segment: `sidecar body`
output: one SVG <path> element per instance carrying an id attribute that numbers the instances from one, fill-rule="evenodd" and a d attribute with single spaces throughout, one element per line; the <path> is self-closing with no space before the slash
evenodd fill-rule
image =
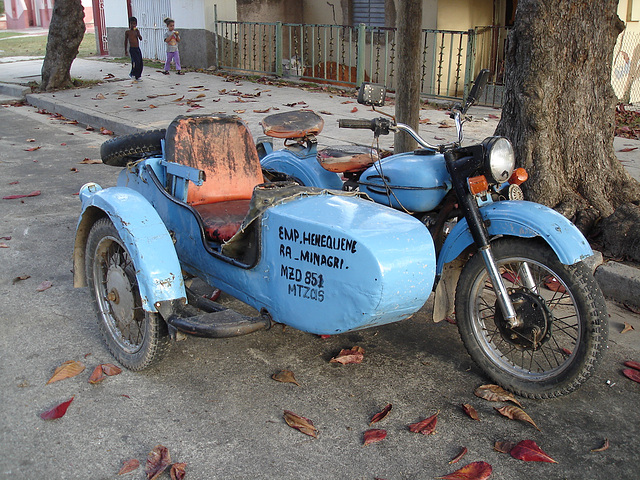
<path id="1" fill-rule="evenodd" d="M 158 314 L 175 329 L 202 336 L 225 336 L 249 331 L 235 325 L 232 318 L 213 315 L 221 310 L 189 293 L 184 284 L 185 277 L 197 277 L 260 311 L 270 321 L 287 324 L 304 331 L 319 334 L 333 334 L 403 320 L 420 309 L 431 292 L 435 276 L 436 260 L 432 239 L 420 221 L 354 194 L 302 187 L 284 183 L 263 183 L 262 170 L 251 135 L 241 120 L 232 116 L 186 116 L 176 118 L 167 130 L 162 155 L 146 157 L 122 170 L 116 187 L 103 188 L 96 184 L 83 185 L 80 194 L 82 205 L 74 249 L 74 285 L 85 286 L 93 272 L 86 266 L 100 259 L 88 259 L 87 241 L 96 222 L 107 217 L 115 228 L 135 268 L 135 287 L 123 285 L 121 269 L 105 267 L 104 278 L 94 278 L 101 309 L 121 309 L 123 292 L 139 294 L 139 307 L 152 314 Z"/>

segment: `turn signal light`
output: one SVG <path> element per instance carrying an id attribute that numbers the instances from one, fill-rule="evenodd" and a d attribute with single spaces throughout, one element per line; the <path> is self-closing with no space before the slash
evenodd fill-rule
<path id="1" fill-rule="evenodd" d="M 515 170 L 509 179 L 508 182 L 510 184 L 520 185 L 525 182 L 528 178 L 528 174 L 524 168 L 520 167 Z"/>
<path id="2" fill-rule="evenodd" d="M 483 175 L 479 176 L 473 177 L 468 178 L 468 183 L 470 191 L 473 195 L 475 195 L 488 190 L 488 183 L 486 177 Z"/>

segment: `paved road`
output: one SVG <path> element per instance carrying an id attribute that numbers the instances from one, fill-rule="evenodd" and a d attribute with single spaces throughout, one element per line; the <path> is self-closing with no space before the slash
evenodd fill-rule
<path id="1" fill-rule="evenodd" d="M 119 170 L 105 165 L 80 165 L 83 158 L 96 159 L 104 136 L 36 113 L 32 107 L 0 107 L 0 196 L 41 190 L 41 195 L 20 200 L 0 200 L 0 236 L 12 236 L 0 250 L 0 323 L 4 328 L 0 340 L 0 479 L 114 479 L 124 460 L 137 457 L 143 464 L 148 452 L 159 443 L 169 448 L 173 461 L 187 462 L 187 479 L 342 479 L 430 479 L 456 470 L 447 463 L 464 445 L 470 451 L 460 464 L 482 460 L 494 465 L 493 479 L 549 478 L 556 479 L 636 479 L 640 468 L 640 430 L 637 425 L 640 385 L 621 376 L 622 362 L 629 359 L 640 361 L 640 318 L 610 302 L 611 342 L 605 361 L 592 380 L 571 396 L 549 401 L 523 400 L 525 408 L 542 430 L 498 416 L 490 403 L 475 397 L 472 390 L 487 381 L 468 357 L 453 325 L 429 323 L 430 304 L 409 321 L 323 340 L 288 327 L 226 340 L 189 339 L 175 344 L 162 365 L 141 373 L 126 372 L 93 386 L 86 382 L 95 365 L 113 361 L 100 340 L 88 290 L 72 288 L 71 259 L 75 225 L 81 204 L 74 194 L 87 180 L 113 186 Z M 533 439 L 559 464 L 526 463 L 492 450 L 494 441 Z M 388 403 L 394 404 L 390 416 L 379 425 L 390 433 L 383 442 L 362 448 L 362 436 L 372 415 Z M 312 419 L 321 432 L 316 440 L 287 427 L 281 416 L 285 408 Z M 54 369 L 67 360 L 84 361 L 88 369 L 75 378 L 45 386 Z M 367 354 L 362 365 L 339 366 L 327 363 L 340 349 L 360 344 Z M 408 432 L 406 426 L 436 412 L 440 411 L 436 435 L 424 436 Z M 76 396 L 64 418 L 46 423 L 37 415 L 72 396 Z M 293 370 L 301 386 L 277 383 L 269 376 L 283 368 Z M 461 413 L 461 403 L 471 403 L 483 419 L 476 423 Z M 592 453 L 607 437 L 612 445 L 606 452 Z M 142 468 L 122 478 L 145 479 Z M 624 321 L 635 326 L 635 331 L 620 335 Z M 54 284 L 42 293 L 35 291 L 44 280 Z M 31 278 L 13 283 L 14 278 L 25 275 Z M 24 149 L 41 145 L 35 152 Z"/>

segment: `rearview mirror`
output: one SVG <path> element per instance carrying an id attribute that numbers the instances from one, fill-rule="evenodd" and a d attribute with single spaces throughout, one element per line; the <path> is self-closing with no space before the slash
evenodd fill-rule
<path id="1" fill-rule="evenodd" d="M 491 72 L 487 69 L 482 69 L 479 73 L 475 80 L 472 88 L 466 100 L 464 108 L 463 113 L 467 111 L 470 106 L 476 103 L 481 96 L 484 89 L 488 81 Z"/>
<path id="2" fill-rule="evenodd" d="M 361 104 L 369 106 L 376 106 L 380 107 L 384 105 L 386 93 L 386 87 L 380 84 L 366 83 L 362 83 L 359 90 L 357 101 Z"/>

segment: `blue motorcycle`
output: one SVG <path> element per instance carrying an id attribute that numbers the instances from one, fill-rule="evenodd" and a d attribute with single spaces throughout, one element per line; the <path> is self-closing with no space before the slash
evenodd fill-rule
<path id="1" fill-rule="evenodd" d="M 441 145 L 433 145 L 425 141 L 411 128 L 385 116 L 371 120 L 340 119 L 340 128 L 370 129 L 376 137 L 402 131 L 410 135 L 421 146 L 416 151 L 380 158 L 377 148 L 355 146 L 331 147 L 318 151 L 315 137 L 322 129 L 324 121 L 312 111 L 276 114 L 265 118 L 262 123 L 267 138 L 259 139 L 257 145 L 263 168 L 272 179 L 293 181 L 304 186 L 365 193 L 376 202 L 421 221 L 433 239 L 437 255 L 434 320 L 439 321 L 454 314 L 462 340 L 472 358 L 494 382 L 520 395 L 535 398 L 549 398 L 574 391 L 593 373 L 605 349 L 608 335 L 607 313 L 603 296 L 590 270 L 583 261 L 593 254 L 587 240 L 570 221 L 552 209 L 524 200 L 519 185 L 528 178 L 523 168 L 516 169 L 513 147 L 505 137 L 491 137 L 476 145 L 462 146 L 464 117 L 469 107 L 475 103 L 486 83 L 488 71 L 481 71 L 465 103 L 454 105 L 451 114 L 457 128 L 457 141 Z M 383 105 L 386 95 L 384 86 L 366 83 L 359 89 L 358 102 L 374 108 Z M 273 151 L 273 137 L 286 139 L 284 149 Z"/>

